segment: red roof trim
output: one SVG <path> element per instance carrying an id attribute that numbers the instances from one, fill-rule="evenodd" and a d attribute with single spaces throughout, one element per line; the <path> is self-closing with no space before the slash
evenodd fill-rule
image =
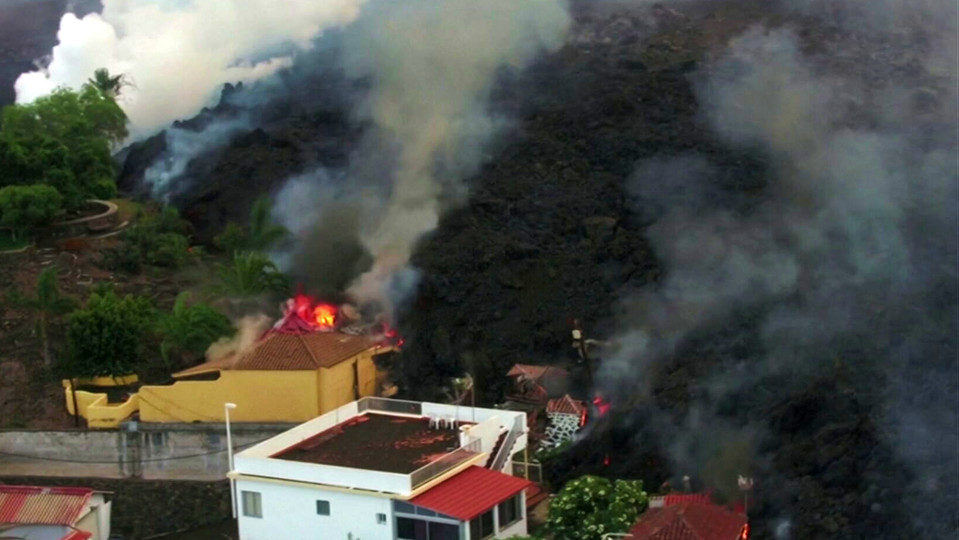
<path id="1" fill-rule="evenodd" d="M 88 488 L 63 487 L 14 486 L 4 485 L 0 487 L 0 523 L 9 524 L 51 524 L 72 526 L 86 508 L 93 491 Z"/>
<path id="2" fill-rule="evenodd" d="M 476 466 L 471 466 L 462 472 L 410 500 L 410 503 L 465 521 L 469 521 L 504 501 L 523 491 L 532 484 L 528 480 Z"/>
<path id="3" fill-rule="evenodd" d="M 60 540 L 87 540 L 92 537 L 92 533 L 90 532 L 78 530 L 74 530 L 69 533 Z"/>

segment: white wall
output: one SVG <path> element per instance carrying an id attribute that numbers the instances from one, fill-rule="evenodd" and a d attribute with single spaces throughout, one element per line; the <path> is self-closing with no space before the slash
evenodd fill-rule
<path id="1" fill-rule="evenodd" d="M 392 502 L 389 498 L 351 494 L 312 488 L 253 481 L 244 479 L 237 481 L 238 522 L 240 540 L 347 540 L 352 533 L 352 540 L 393 540 Z M 255 491 L 261 494 L 262 519 L 243 516 L 242 491 Z M 316 514 L 316 499 L 330 501 L 330 516 L 321 516 Z M 377 524 L 376 513 L 386 514 L 386 524 Z"/>
<path id="2" fill-rule="evenodd" d="M 500 435 L 501 427 L 499 416 L 493 416 L 477 424 L 464 426 L 462 427 L 461 439 L 460 443 L 463 445 L 470 439 L 481 439 L 481 452 L 492 452 L 492 451 Z M 463 434 L 468 436 L 467 441 L 463 441 Z"/>
<path id="3" fill-rule="evenodd" d="M 527 530 L 526 499 L 525 491 L 521 495 L 520 507 L 522 514 L 522 518 L 515 523 L 497 532 L 496 537 L 499 538 L 509 538 L 513 536 L 527 536 Z M 496 522 L 498 527 L 499 520 L 498 508 L 497 509 Z"/>
<path id="4" fill-rule="evenodd" d="M 52 525 L 26 525 L 2 531 L 5 539 L 6 537 L 15 538 L 22 538 L 30 540 L 61 540 L 66 534 L 70 532 L 70 529 L 64 526 Z"/>

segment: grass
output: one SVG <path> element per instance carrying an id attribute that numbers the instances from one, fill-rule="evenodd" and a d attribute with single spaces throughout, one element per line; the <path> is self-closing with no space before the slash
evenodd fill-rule
<path id="1" fill-rule="evenodd" d="M 141 204 L 132 200 L 124 198 L 116 198 L 109 200 L 118 206 L 118 214 L 120 222 L 127 221 L 132 221 L 134 217 L 142 206 Z"/>
<path id="2" fill-rule="evenodd" d="M 7 230 L 0 230 L 0 251 L 6 251 L 22 249 L 31 243 L 28 238 L 14 239 L 11 232 Z"/>

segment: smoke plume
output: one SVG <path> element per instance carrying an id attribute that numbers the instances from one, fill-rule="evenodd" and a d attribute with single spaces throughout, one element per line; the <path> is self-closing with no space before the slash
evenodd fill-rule
<path id="1" fill-rule="evenodd" d="M 260 314 L 242 317 L 234 323 L 237 330 L 233 337 L 224 337 L 211 344 L 205 354 L 207 361 L 214 361 L 231 355 L 237 357 L 250 348 L 270 326 L 271 320 L 268 316 Z"/>
<path id="2" fill-rule="evenodd" d="M 215 98 L 223 83 L 246 82 L 260 79 L 292 64 L 297 50 L 308 49 L 313 39 L 325 29 L 349 23 L 358 16 L 363 0 L 293 0 L 281 2 L 262 0 L 185 1 L 165 0 L 104 0 L 102 13 L 79 18 L 70 12 L 63 16 L 50 63 L 41 70 L 23 74 L 16 82 L 17 102 L 28 102 L 48 93 L 58 86 L 79 87 L 99 68 L 106 68 L 113 74 L 124 74 L 131 85 L 122 90 L 120 103 L 129 117 L 134 137 L 147 136 L 175 120 L 191 117 Z"/>
<path id="3" fill-rule="evenodd" d="M 700 70 L 697 94 L 707 123 L 732 150 L 759 154 L 770 168 L 761 194 L 727 194 L 706 156 L 690 155 L 642 162 L 632 181 L 640 215 L 655 221 L 647 231 L 666 276 L 655 288 L 639 291 L 624 304 L 625 320 L 636 322 L 620 336 L 618 352 L 606 359 L 599 376 L 608 392 L 626 399 L 637 390 L 648 400 L 656 367 L 678 355 L 697 335 L 744 313 L 759 313 L 759 350 L 697 380 L 695 402 L 678 423 L 658 417 L 677 466 L 713 470 L 707 459 L 723 454 L 732 439 L 762 440 L 762 426 L 743 424 L 718 411 L 724 399 L 756 390 L 765 380 L 792 385 L 826 374 L 840 361 L 852 366 L 864 388 L 874 373 L 882 376 L 876 405 L 883 435 L 918 480 L 904 489 L 904 502 L 915 517 L 914 527 L 931 538 L 952 531 L 956 488 L 956 344 L 957 261 L 956 229 L 959 198 L 957 160 L 955 12 L 937 3 L 882 2 L 841 10 L 852 2 L 807 2 L 799 6 L 806 14 L 822 15 L 825 3 L 836 21 L 863 9 L 873 15 L 857 20 L 861 27 L 808 48 L 790 29 L 755 28 L 733 41 L 725 52 Z M 784 524 L 775 534 L 787 538 L 790 527 Z"/>

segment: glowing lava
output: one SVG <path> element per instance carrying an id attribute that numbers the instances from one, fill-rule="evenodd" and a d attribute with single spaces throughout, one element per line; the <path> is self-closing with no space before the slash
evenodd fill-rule
<path id="1" fill-rule="evenodd" d="M 383 326 L 383 335 L 384 339 L 383 341 L 392 346 L 399 348 L 401 348 L 405 342 L 405 341 L 398 333 L 395 329 L 384 323 Z"/>
<path id="2" fill-rule="evenodd" d="M 313 310 L 313 321 L 315 325 L 323 329 L 331 329 L 335 326 L 337 313 L 337 309 L 336 306 L 330 304 L 320 303 L 315 306 Z"/>
<path id="3" fill-rule="evenodd" d="M 609 410 L 611 406 L 609 402 L 605 400 L 602 396 L 597 395 L 592 401 L 593 404 L 596 408 L 599 416 L 604 416 Z"/>

